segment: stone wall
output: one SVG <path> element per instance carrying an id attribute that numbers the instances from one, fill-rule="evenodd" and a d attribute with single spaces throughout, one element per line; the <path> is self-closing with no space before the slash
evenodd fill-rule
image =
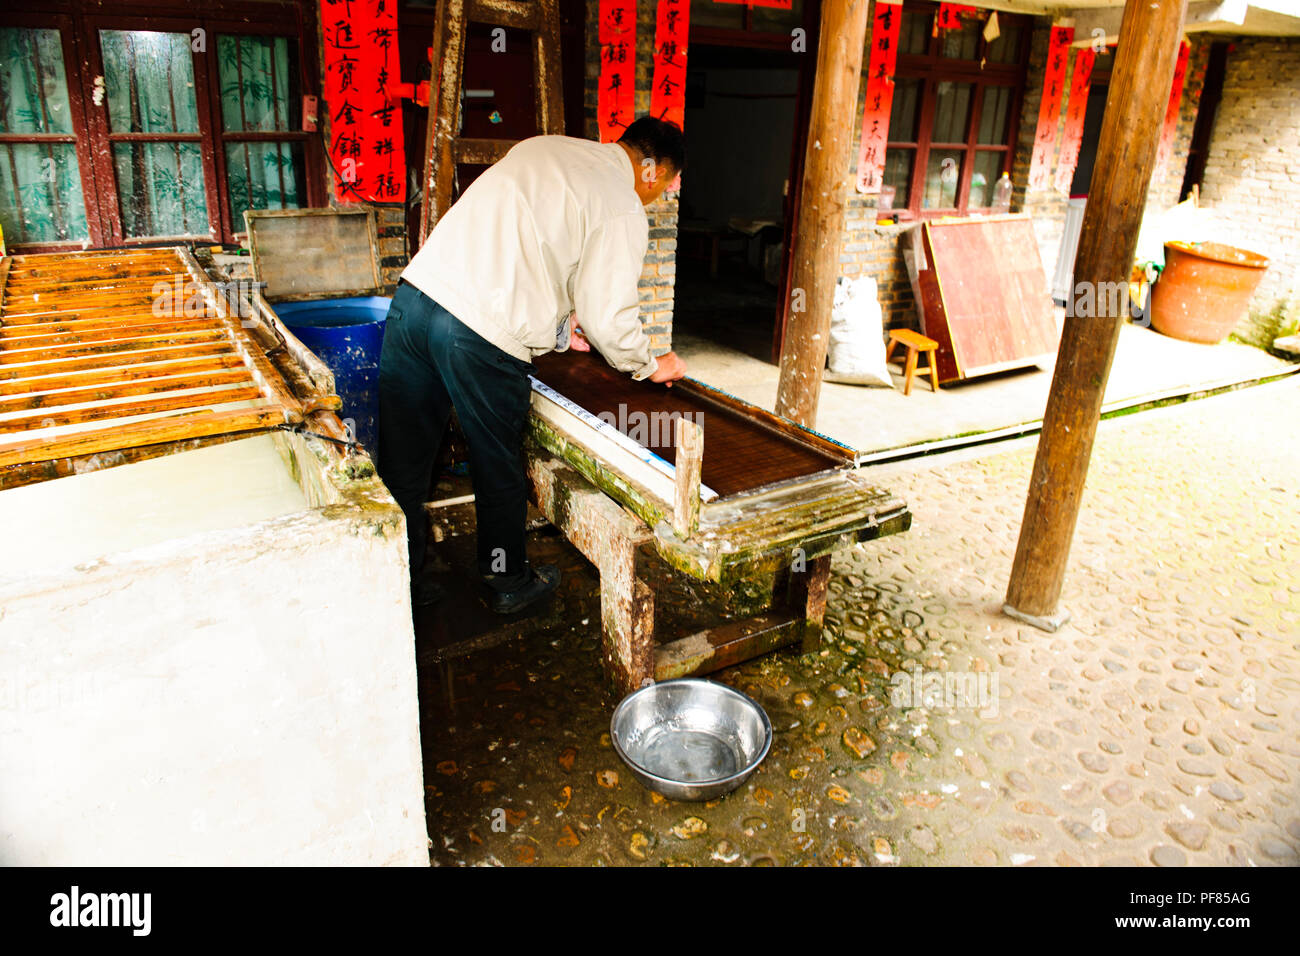
<path id="1" fill-rule="evenodd" d="M 1270 257 L 1271 264 L 1251 304 L 1251 313 L 1236 330 L 1239 338 L 1265 348 L 1276 334 L 1293 326 L 1300 316 L 1300 174 L 1295 158 L 1300 154 L 1300 38 L 1235 38 L 1227 59 L 1223 96 L 1212 133 L 1202 191 L 1203 205 L 1213 211 L 1226 241 Z"/>

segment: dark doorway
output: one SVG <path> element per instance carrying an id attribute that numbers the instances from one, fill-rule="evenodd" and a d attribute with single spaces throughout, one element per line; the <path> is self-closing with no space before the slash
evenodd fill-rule
<path id="1" fill-rule="evenodd" d="M 800 88 L 800 56 L 779 50 L 692 44 L 687 73 L 686 129 L 688 140 L 688 165 L 680 198 L 673 336 L 698 336 L 766 360 L 770 357 L 787 237 L 787 208 Z"/>
<path id="2" fill-rule="evenodd" d="M 1186 167 L 1185 177 L 1180 190 L 1180 202 L 1187 199 L 1194 187 L 1199 191 L 1205 171 L 1210 142 L 1218 107 L 1222 97 L 1227 58 L 1231 45 L 1226 42 L 1215 42 L 1211 47 Z"/>
<path id="3" fill-rule="evenodd" d="M 1096 57 L 1091 77 L 1078 158 L 1069 191 L 1070 198 L 1087 198 L 1095 161 L 1108 90 L 1111 70 L 1114 59 L 1113 48 Z"/>

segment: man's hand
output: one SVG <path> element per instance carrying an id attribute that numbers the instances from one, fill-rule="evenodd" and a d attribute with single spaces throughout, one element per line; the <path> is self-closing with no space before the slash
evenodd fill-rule
<path id="1" fill-rule="evenodd" d="M 589 352 L 591 347 L 589 342 L 582 333 L 576 314 L 573 314 L 571 321 L 571 333 L 569 347 L 571 350 L 579 352 Z"/>
<path id="2" fill-rule="evenodd" d="M 686 365 L 673 351 L 657 357 L 657 370 L 648 377 L 650 381 L 671 387 L 673 381 L 683 378 L 686 373 Z"/>

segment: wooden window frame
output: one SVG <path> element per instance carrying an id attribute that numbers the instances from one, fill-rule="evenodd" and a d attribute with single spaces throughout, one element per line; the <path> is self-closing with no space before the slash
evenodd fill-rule
<path id="1" fill-rule="evenodd" d="M 1020 46 L 1012 63 L 1002 64 L 987 63 L 981 70 L 979 58 L 986 52 L 987 43 L 981 35 L 975 60 L 959 60 L 940 56 L 943 35 L 930 36 L 926 54 L 898 54 L 895 79 L 921 79 L 920 109 L 916 141 L 887 141 L 886 148 L 907 148 L 913 151 L 914 160 L 909 181 L 908 206 L 893 208 L 901 220 L 907 221 L 990 212 L 990 207 L 971 207 L 968 200 L 977 152 L 1003 152 L 1003 161 L 999 174 L 1012 171 L 1027 73 L 1027 55 L 1033 26 L 1031 17 L 999 14 L 999 18 L 1021 27 Z M 974 84 L 963 142 L 935 142 L 931 139 L 938 84 L 945 81 Z M 965 152 L 957 188 L 957 203 L 954 207 L 921 209 L 927 165 L 931 149 L 960 150 Z M 1006 142 L 1002 147 L 976 144 L 983 103 L 984 89 L 991 86 L 1013 88 Z M 925 13 L 933 18 L 938 12 L 938 3 L 908 1 L 902 6 L 905 13 Z"/>
<path id="2" fill-rule="evenodd" d="M 104 245 L 106 232 L 100 218 L 96 173 L 87 121 L 78 82 L 83 60 L 73 18 L 63 13 L 11 13 L 0 19 L 0 28 L 53 29 L 58 30 L 74 134 L 22 134 L 0 133 L 0 144 L 17 144 L 50 142 L 75 143 L 90 244 L 96 248 Z M 27 251 L 65 251 L 83 248 L 84 239 L 39 243 L 17 243 L 8 238 L 5 244 L 8 249 Z"/>
<path id="3" fill-rule="evenodd" d="M 208 70 L 210 99 L 214 109 L 214 130 L 213 147 L 224 200 L 220 212 L 223 234 L 230 241 L 236 241 L 245 234 L 246 224 L 232 221 L 228 191 L 229 185 L 225 147 L 228 143 L 245 142 L 298 142 L 303 144 L 305 187 L 309 207 L 326 206 L 320 158 L 324 151 L 310 149 L 312 142 L 320 143 L 320 134 L 297 130 L 247 131 L 226 131 L 220 112 L 220 71 L 217 62 L 217 37 L 223 35 L 262 36 L 285 36 L 298 43 L 300 96 L 310 89 L 305 81 L 307 51 L 301 38 L 282 29 L 269 29 L 266 24 L 237 21 L 209 20 L 209 52 L 214 67 Z"/>
<path id="4" fill-rule="evenodd" d="M 314 1 L 248 2 L 237 0 L 207 0 L 200 14 L 180 0 L 127 0 L 108 13 L 94 0 L 49 0 L 49 13 L 3 13 L 0 26 L 57 29 L 60 33 L 69 101 L 77 136 L 0 134 L 0 142 L 75 141 L 91 248 L 122 248 L 166 244 L 235 244 L 244 234 L 244 224 L 232 222 L 224 148 L 226 141 L 291 141 L 303 143 L 306 208 L 327 206 L 324 172 L 324 149 L 321 133 L 296 130 L 262 132 L 224 131 L 220 111 L 220 83 L 216 37 L 231 34 L 286 37 L 297 43 L 300 92 L 319 95 L 320 58 Z M 106 101 L 94 106 L 94 78 L 103 73 L 100 29 L 191 33 L 196 27 L 206 30 L 206 51 L 193 54 L 198 134 L 111 133 Z M 111 143 L 131 141 L 197 141 L 201 152 L 210 235 L 125 237 Z M 84 241 L 48 243 L 5 243 L 15 252 L 48 252 L 83 248 Z"/>

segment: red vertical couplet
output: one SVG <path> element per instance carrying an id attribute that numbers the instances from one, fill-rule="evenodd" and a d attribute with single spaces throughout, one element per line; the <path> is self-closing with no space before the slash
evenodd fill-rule
<path id="1" fill-rule="evenodd" d="M 689 0 L 658 0 L 654 53 L 654 65 L 650 112 L 653 117 L 673 122 L 684 129 L 685 92 L 689 22 Z"/>
<path id="2" fill-rule="evenodd" d="M 742 4 L 752 7 L 761 7 L 785 10 L 792 10 L 792 0 L 715 0 L 715 2 L 725 3 Z"/>
<path id="3" fill-rule="evenodd" d="M 859 148 L 857 186 L 859 193 L 878 193 L 881 189 L 894 87 L 894 77 L 901 20 L 901 0 L 877 0 L 871 25 L 868 73 Z"/>
<path id="4" fill-rule="evenodd" d="M 937 37 L 939 30 L 961 29 L 960 18 L 964 16 L 969 17 L 978 15 L 979 11 L 973 6 L 961 4 L 941 2 L 935 19 L 932 34 Z"/>
<path id="5" fill-rule="evenodd" d="M 400 100 L 390 101 L 390 88 L 399 82 L 397 14 L 396 0 L 321 0 L 325 108 L 329 114 L 330 134 L 328 152 L 334 173 L 334 197 L 341 202 L 404 202 L 406 197 L 406 166 Z"/>
<path id="6" fill-rule="evenodd" d="M 1158 148 L 1155 169 L 1157 174 L 1164 168 L 1172 151 L 1177 129 L 1181 99 L 1185 83 L 1190 46 L 1184 39 L 1181 43 L 1173 77 L 1170 95 Z"/>
<path id="7" fill-rule="evenodd" d="M 634 118 L 636 40 L 636 20 L 637 10 L 635 0 L 600 0 L 598 35 L 601 61 L 599 80 L 597 114 L 600 142 L 616 141 Z"/>
<path id="8" fill-rule="evenodd" d="M 1055 187 L 1059 192 L 1068 192 L 1076 167 L 1081 146 L 1083 126 L 1087 107 L 1092 72 L 1096 54 L 1090 49 L 1077 50 L 1066 110 L 1066 119 L 1058 163 L 1056 168 Z"/>
<path id="9" fill-rule="evenodd" d="M 1029 172 L 1029 188 L 1036 190 L 1047 189 L 1050 183 L 1050 169 L 1057 137 L 1057 131 L 1064 90 L 1064 81 L 1069 47 L 1073 39 L 1074 27 L 1053 26 L 1050 37 L 1045 76 Z"/>

